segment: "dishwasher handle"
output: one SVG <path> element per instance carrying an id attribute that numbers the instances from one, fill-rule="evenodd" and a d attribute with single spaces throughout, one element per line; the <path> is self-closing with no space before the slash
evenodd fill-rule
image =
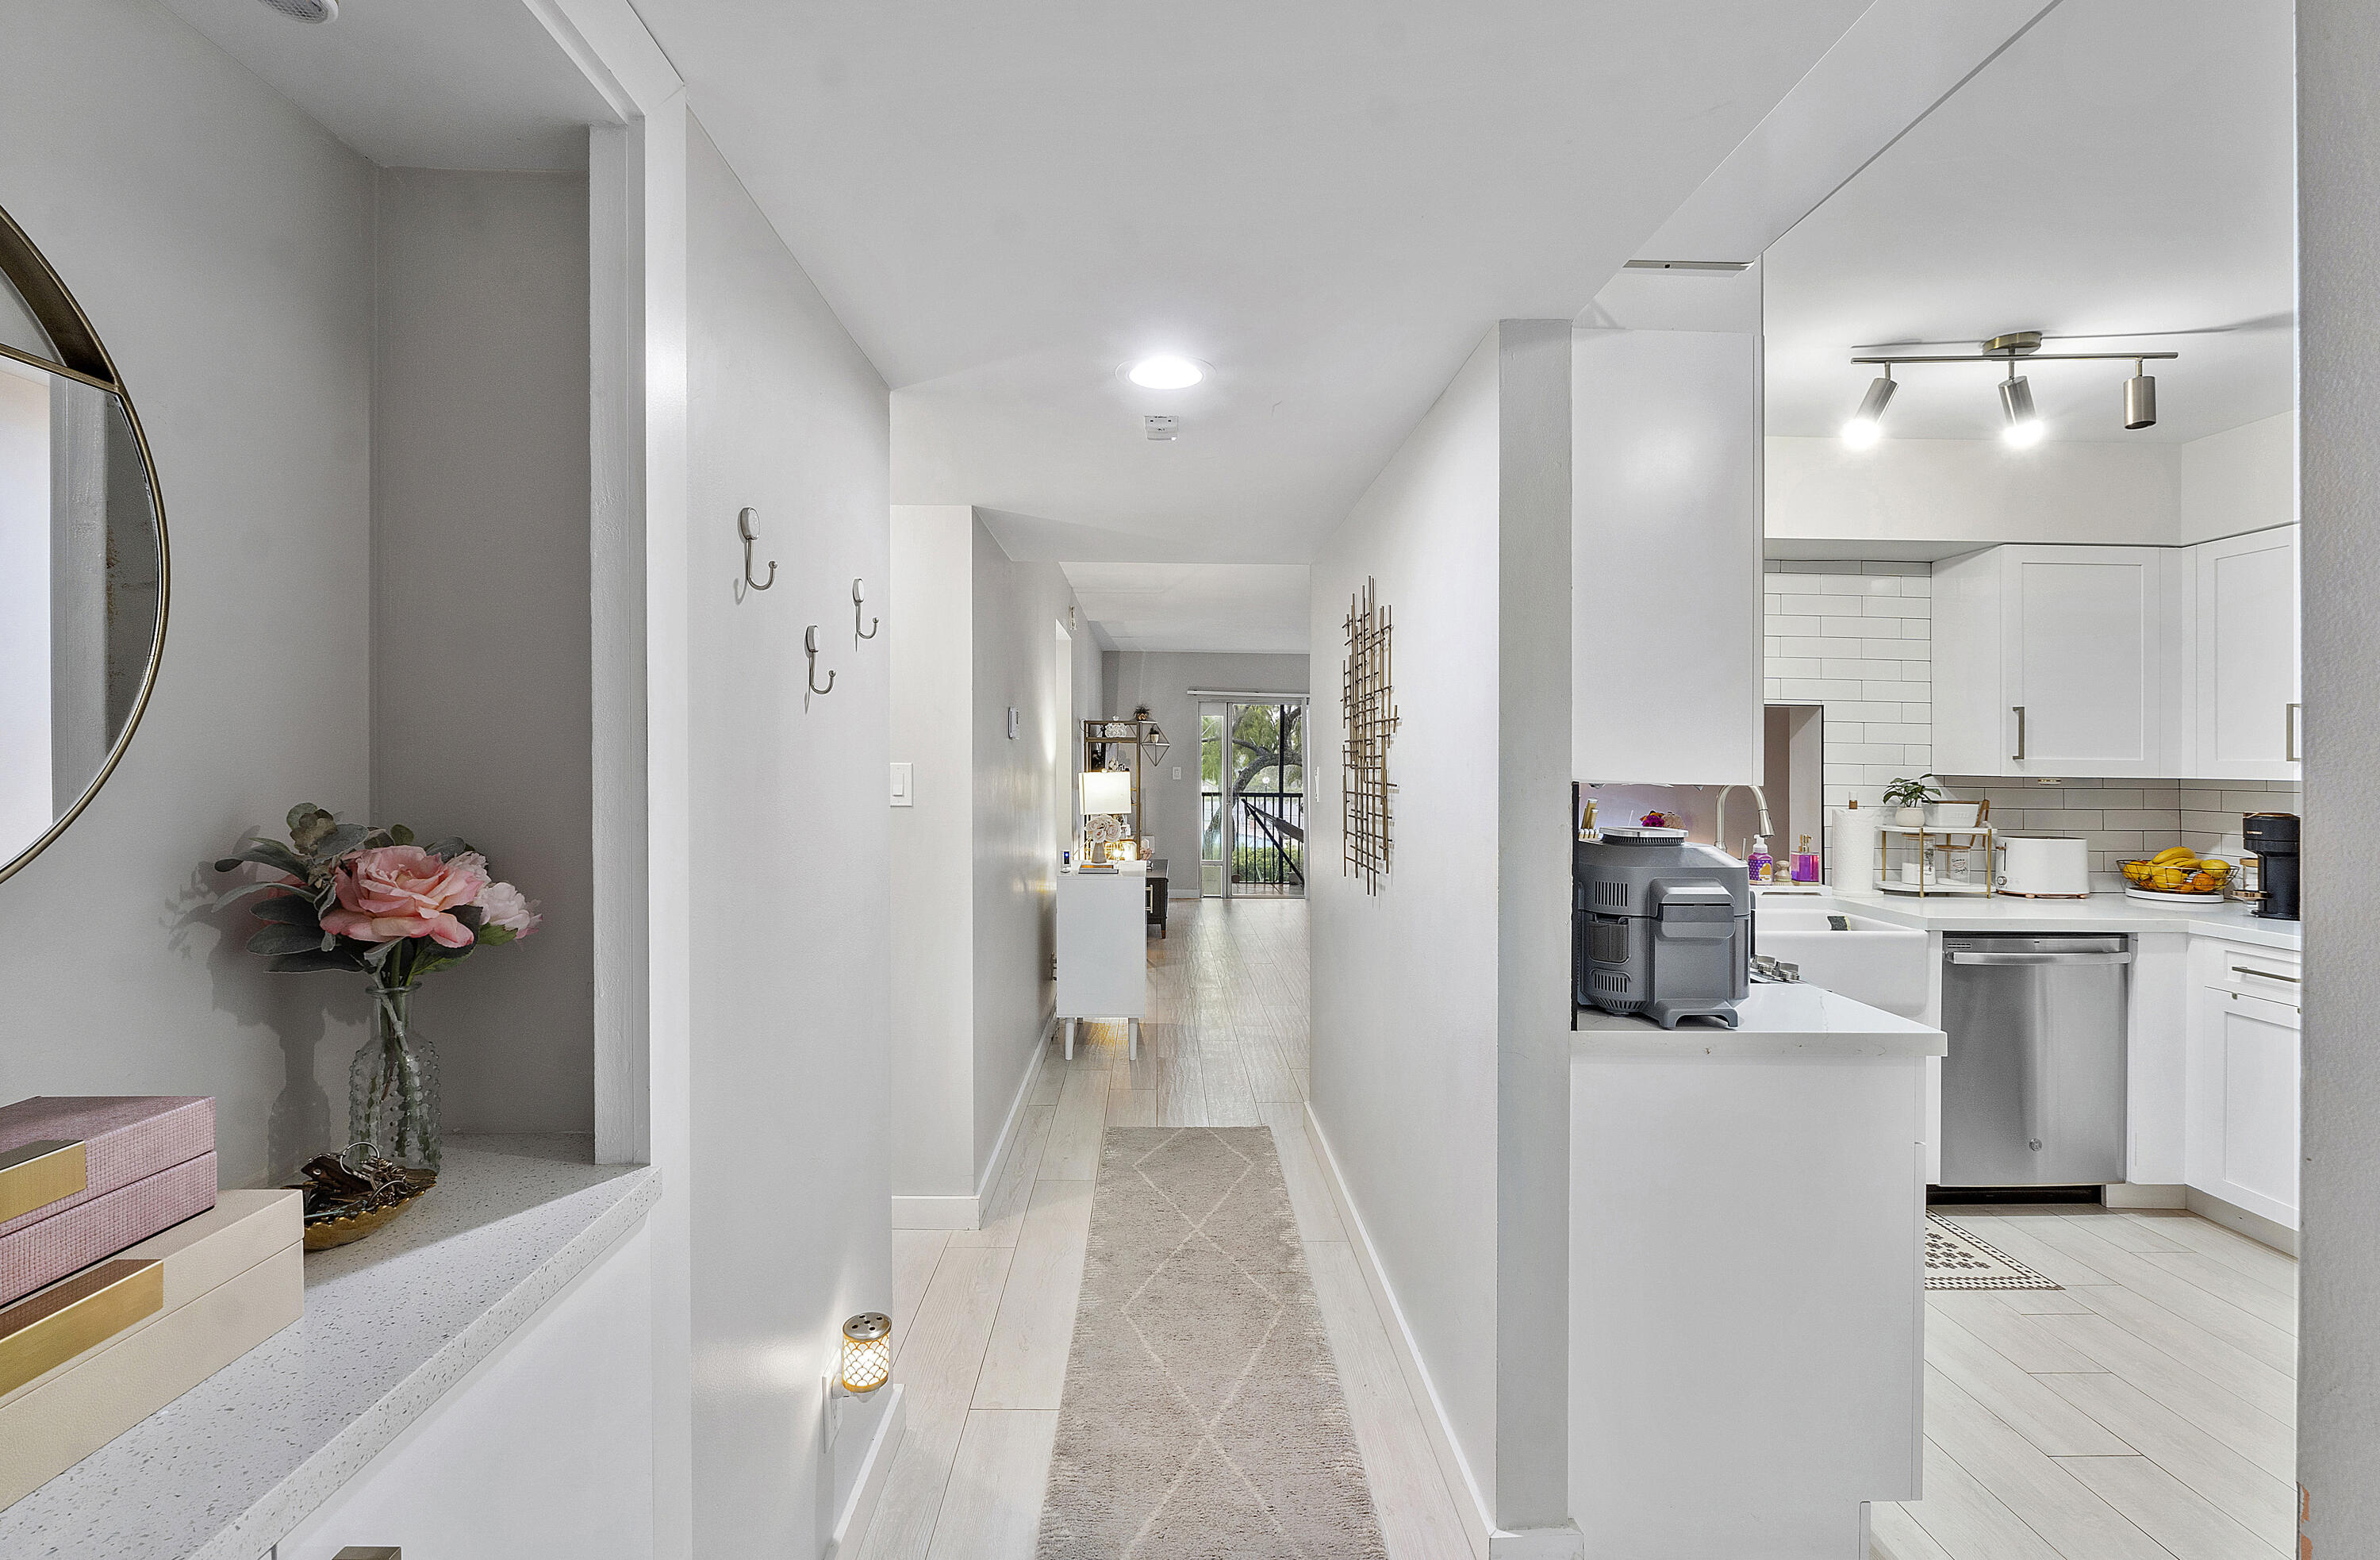
<path id="1" fill-rule="evenodd" d="M 1993 953 L 1953 951 L 1947 956 L 1949 963 L 1961 966 L 2119 966 L 2133 963 L 2135 955 L 2130 951 L 2105 953 Z"/>

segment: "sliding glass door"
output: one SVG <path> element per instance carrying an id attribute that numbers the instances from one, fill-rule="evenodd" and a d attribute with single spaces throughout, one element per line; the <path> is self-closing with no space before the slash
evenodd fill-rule
<path id="1" fill-rule="evenodd" d="M 1223 893 L 1232 897 L 1300 897 L 1305 888 L 1305 767 L 1306 703 L 1301 701 L 1232 702 L 1227 705 L 1228 757 L 1220 771 Z"/>

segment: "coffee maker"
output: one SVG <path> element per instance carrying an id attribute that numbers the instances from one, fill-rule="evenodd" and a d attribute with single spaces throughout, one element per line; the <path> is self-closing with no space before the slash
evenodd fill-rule
<path id="1" fill-rule="evenodd" d="M 2300 818 L 2293 814 L 2268 812 L 2243 815 L 2243 841 L 2246 851 L 2257 857 L 2259 897 L 2254 914 L 2262 918 L 2297 920 L 2300 916 Z"/>

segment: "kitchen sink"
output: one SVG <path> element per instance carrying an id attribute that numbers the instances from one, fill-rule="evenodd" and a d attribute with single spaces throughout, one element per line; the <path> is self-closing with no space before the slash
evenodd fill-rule
<path id="1" fill-rule="evenodd" d="M 1930 970 L 1925 932 L 1838 908 L 1778 905 L 1765 898 L 1757 908 L 1755 930 L 1755 952 L 1799 967 L 1801 980 L 1886 1011 L 1914 1018 L 1922 1018 L 1926 1005 Z M 1828 926 L 1830 915 L 1847 921 L 1848 930 L 1837 931 Z"/>

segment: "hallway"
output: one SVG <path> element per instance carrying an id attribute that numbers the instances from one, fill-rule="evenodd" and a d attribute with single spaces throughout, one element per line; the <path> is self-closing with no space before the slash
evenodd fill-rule
<path id="1" fill-rule="evenodd" d="M 1018 1143 L 985 1228 L 964 1232 L 894 1230 L 896 1379 L 906 1384 L 906 1436 L 860 1554 L 867 1560 L 1020 1560 L 1033 1554 L 1083 1268 L 1097 1153 L 1105 1127 L 1268 1126 L 1273 1132 L 1391 1560 L 1466 1560 L 1472 1553 L 1392 1346 L 1305 1132 L 1303 1104 L 1307 1087 L 1307 908 L 1304 901 L 1206 901 L 1175 903 L 1169 937 L 1148 940 L 1150 1012 L 1138 1061 L 1127 1061 L 1123 1025 L 1087 1025 L 1071 1063 L 1050 1042 Z"/>

